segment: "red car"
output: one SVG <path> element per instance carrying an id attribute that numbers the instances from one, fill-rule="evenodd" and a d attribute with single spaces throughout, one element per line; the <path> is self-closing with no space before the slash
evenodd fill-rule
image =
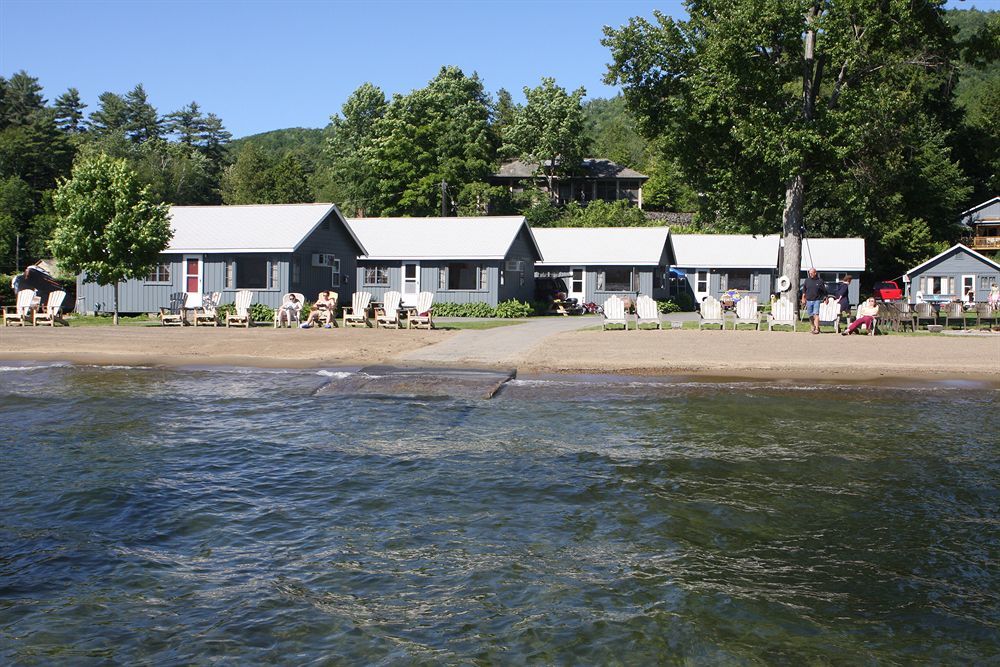
<path id="1" fill-rule="evenodd" d="M 876 300 L 885 301 L 895 301 L 903 299 L 903 291 L 894 280 L 875 283 L 873 295 Z"/>

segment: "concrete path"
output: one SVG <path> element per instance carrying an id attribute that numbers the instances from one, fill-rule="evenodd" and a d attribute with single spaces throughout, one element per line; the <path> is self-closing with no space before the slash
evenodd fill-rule
<path id="1" fill-rule="evenodd" d="M 411 364 L 427 363 L 434 364 L 464 364 L 471 363 L 489 366 L 514 366 L 530 352 L 545 344 L 548 337 L 564 332 L 600 325 L 602 319 L 598 316 L 575 316 L 571 317 L 549 317 L 531 318 L 526 323 L 479 330 L 463 330 L 439 343 L 403 353 L 395 357 L 395 361 Z"/>

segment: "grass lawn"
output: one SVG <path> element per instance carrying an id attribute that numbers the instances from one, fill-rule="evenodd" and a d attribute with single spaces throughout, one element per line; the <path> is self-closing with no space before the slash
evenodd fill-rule
<path id="1" fill-rule="evenodd" d="M 496 319 L 494 320 L 478 320 L 465 322 L 455 321 L 451 321 L 435 324 L 435 329 L 444 330 L 482 330 L 527 323 L 526 320 L 514 320 Z"/>
<path id="2" fill-rule="evenodd" d="M 74 316 L 67 316 L 64 320 L 72 327 L 88 327 L 113 326 L 113 316 L 72 315 Z M 160 322 L 156 319 L 151 319 L 143 314 L 139 316 L 124 316 L 119 318 L 120 325 L 125 326 L 160 326 Z"/>

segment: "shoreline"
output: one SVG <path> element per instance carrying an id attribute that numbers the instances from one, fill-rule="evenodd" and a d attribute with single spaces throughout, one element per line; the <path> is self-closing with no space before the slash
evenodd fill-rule
<path id="1" fill-rule="evenodd" d="M 1000 337 L 969 338 L 929 336 L 842 337 L 831 334 L 817 337 L 804 334 L 706 331 L 626 332 L 570 331 L 528 340 L 518 355 L 492 358 L 481 349 L 458 351 L 445 362 L 410 358 L 414 352 L 448 341 L 451 350 L 459 335 L 473 346 L 487 338 L 474 331 L 406 331 L 359 329 L 326 331 L 197 329 L 127 328 L 112 330 L 104 327 L 69 329 L 23 328 L 0 330 L 0 362 L 175 368 L 350 369 L 381 365 L 403 368 L 454 369 L 516 369 L 519 376 L 624 376 L 654 378 L 673 377 L 709 382 L 758 381 L 835 384 L 905 385 L 970 382 L 1000 389 Z"/>

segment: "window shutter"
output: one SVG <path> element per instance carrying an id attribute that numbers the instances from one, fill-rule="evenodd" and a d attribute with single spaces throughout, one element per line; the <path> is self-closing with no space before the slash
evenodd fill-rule
<path id="1" fill-rule="evenodd" d="M 596 289 L 599 291 L 603 291 L 605 288 L 605 271 L 601 271 L 597 273 L 597 285 Z"/>
<path id="2" fill-rule="evenodd" d="M 478 270 L 479 280 L 479 290 L 488 290 L 488 268 L 481 266 L 476 270 Z"/>
<path id="3" fill-rule="evenodd" d="M 439 270 L 439 290 L 447 290 L 447 268 L 442 266 Z"/>

